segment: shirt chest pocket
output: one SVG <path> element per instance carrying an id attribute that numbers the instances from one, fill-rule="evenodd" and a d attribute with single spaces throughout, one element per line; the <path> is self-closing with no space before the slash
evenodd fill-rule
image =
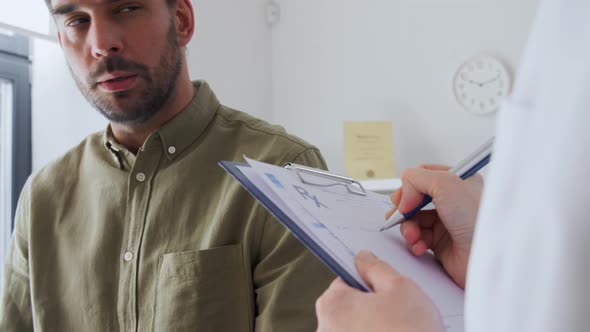
<path id="1" fill-rule="evenodd" d="M 154 319 L 154 331 L 183 331 L 187 330 L 210 331 L 249 331 L 251 323 L 249 318 L 253 309 L 246 292 L 251 292 L 251 288 L 246 281 L 242 260 L 242 245 L 232 245 L 211 249 L 167 254 L 160 256 L 160 266 L 157 284 Z"/>

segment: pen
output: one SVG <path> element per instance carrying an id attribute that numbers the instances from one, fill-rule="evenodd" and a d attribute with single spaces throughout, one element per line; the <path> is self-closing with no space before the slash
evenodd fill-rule
<path id="1" fill-rule="evenodd" d="M 448 171 L 457 175 L 463 180 L 465 180 L 477 173 L 482 168 L 489 163 L 493 147 L 494 137 L 493 137 L 487 141 L 487 142 L 466 158 L 460 163 Z M 380 230 L 380 232 L 391 228 L 402 223 L 404 221 L 409 219 L 432 201 L 431 197 L 426 194 L 423 200 L 416 208 L 404 214 L 402 214 L 398 209 L 386 222 Z"/>

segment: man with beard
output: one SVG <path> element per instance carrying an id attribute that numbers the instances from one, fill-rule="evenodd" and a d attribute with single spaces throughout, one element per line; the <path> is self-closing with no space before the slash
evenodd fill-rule
<path id="1" fill-rule="evenodd" d="M 105 131 L 91 135 L 65 155 L 30 177 L 21 196 L 16 216 L 16 224 L 5 268 L 3 293 L 0 304 L 0 331 L 7 331 L 291 331 L 312 331 L 316 325 L 312 304 L 333 277 L 318 260 L 307 251 L 216 164 L 220 160 L 238 160 L 244 155 L 275 164 L 290 162 L 325 168 L 325 163 L 317 149 L 277 127 L 221 105 L 206 82 L 190 82 L 183 49 L 189 42 L 194 32 L 194 14 L 189 0 L 46 0 L 57 27 L 59 41 L 79 90 L 110 122 Z"/>

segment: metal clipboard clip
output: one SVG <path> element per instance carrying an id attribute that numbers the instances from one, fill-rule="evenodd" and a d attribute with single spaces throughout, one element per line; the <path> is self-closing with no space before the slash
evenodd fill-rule
<path id="1" fill-rule="evenodd" d="M 343 185 L 349 192 L 356 195 L 364 196 L 368 195 L 361 183 L 349 177 L 334 174 L 324 171 L 300 165 L 292 163 L 287 163 L 284 167 L 295 171 L 300 180 L 305 184 L 321 187 L 330 187 L 339 185 Z M 329 183 L 318 183 L 305 178 L 303 174 L 307 174 L 331 180 L 333 181 Z"/>

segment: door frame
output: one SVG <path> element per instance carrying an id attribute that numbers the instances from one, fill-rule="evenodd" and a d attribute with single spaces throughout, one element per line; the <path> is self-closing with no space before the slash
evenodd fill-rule
<path id="1" fill-rule="evenodd" d="M 22 189 L 32 170 L 32 136 L 31 93 L 29 43 L 28 38 L 15 35 L 12 36 L 0 34 L 0 78 L 6 79 L 12 83 L 13 91 L 12 98 L 13 102 L 12 127 L 13 142 L 12 151 L 12 191 L 11 195 L 12 211 L 11 215 L 12 221 L 11 227 L 14 227 L 14 216 L 19 197 Z"/>

